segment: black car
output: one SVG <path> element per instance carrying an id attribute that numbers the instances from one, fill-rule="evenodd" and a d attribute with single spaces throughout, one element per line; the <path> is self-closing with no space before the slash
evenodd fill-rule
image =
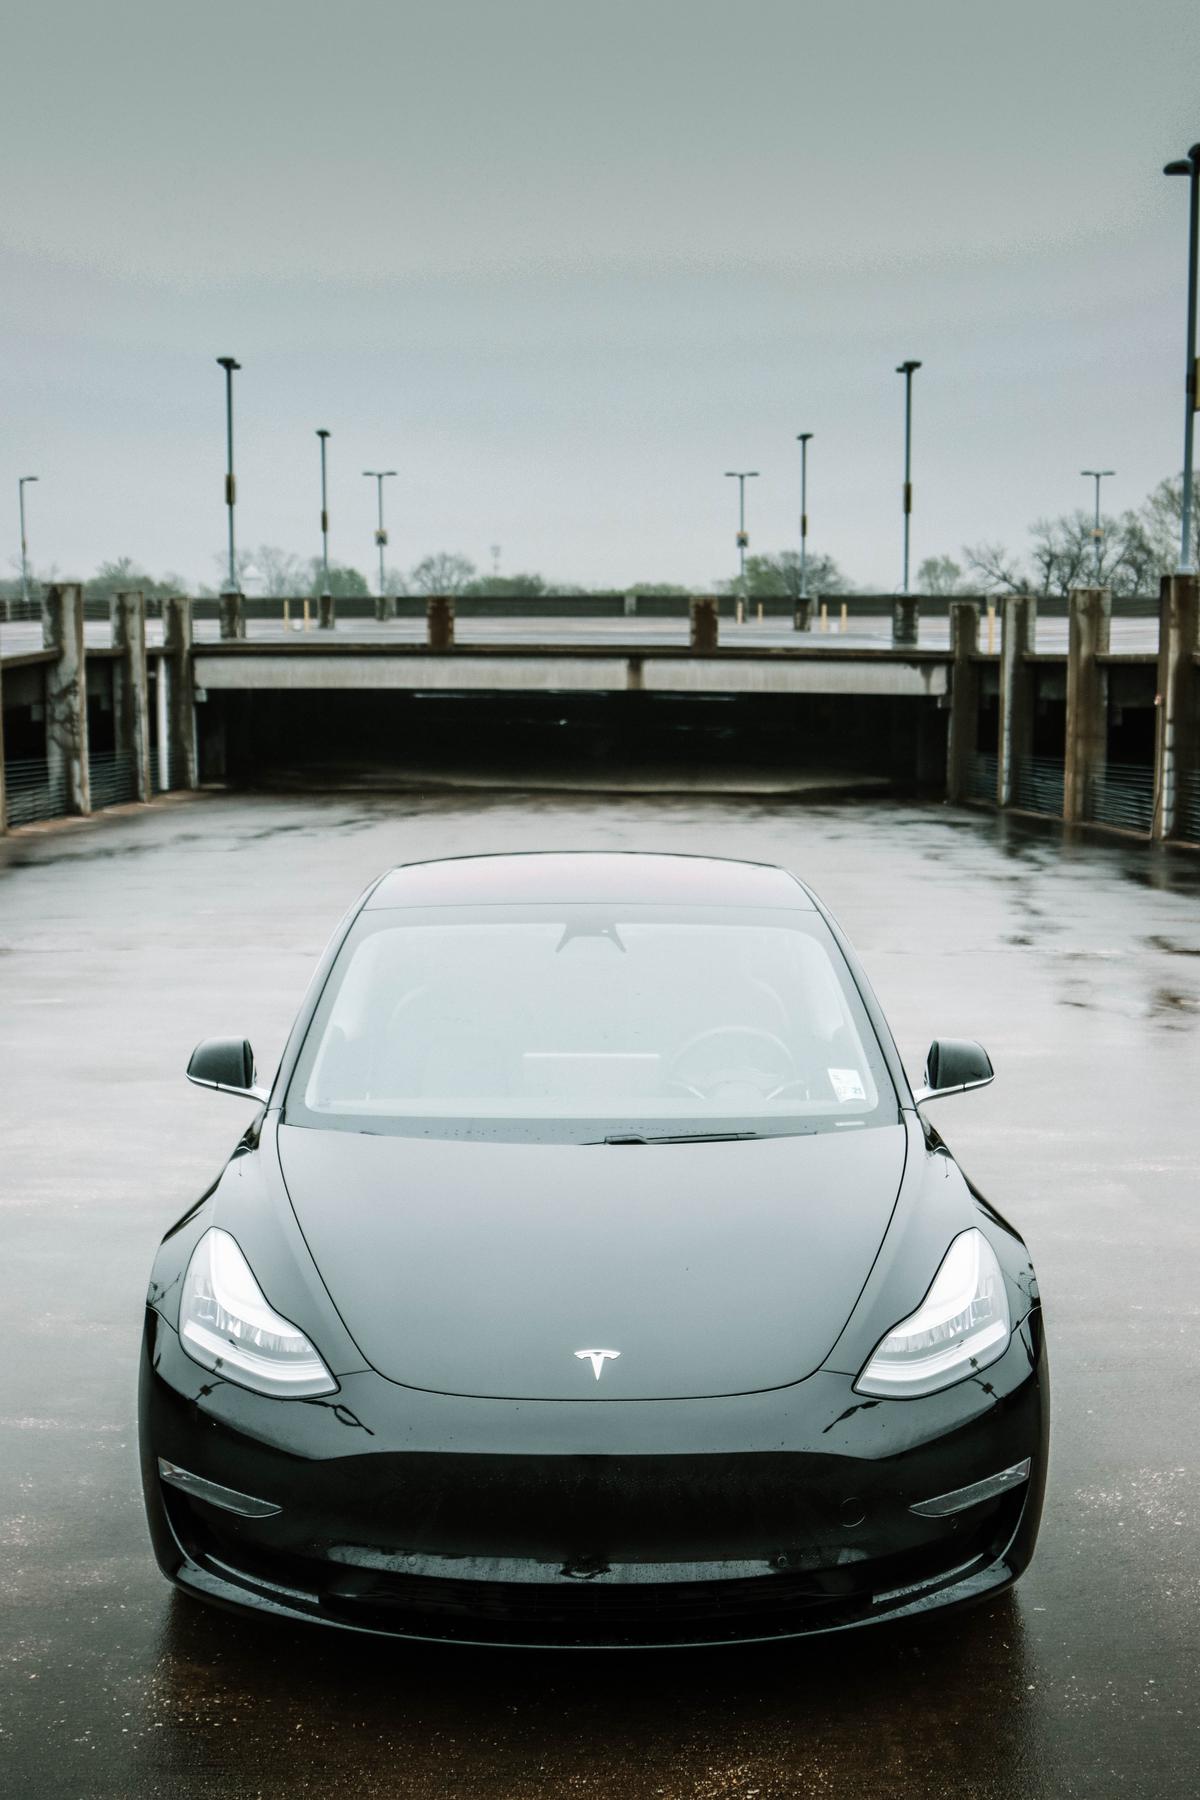
<path id="1" fill-rule="evenodd" d="M 186 1593 L 243 1609 L 402 1637 L 569 1646 L 715 1643 L 833 1631 L 994 1596 L 1021 1575 L 1034 1550 L 1046 1473 L 1049 1389 L 1037 1284 L 1023 1240 L 968 1182 L 920 1109 L 923 1100 L 990 1081 L 991 1062 L 973 1041 L 936 1041 L 915 1095 L 860 967 L 831 917 L 803 883 L 774 866 L 678 855 L 561 853 L 465 858 L 400 866 L 374 883 L 333 936 L 269 1088 L 257 1086 L 248 1043 L 209 1039 L 192 1054 L 190 1079 L 256 1100 L 257 1115 L 215 1184 L 162 1241 L 148 1293 L 140 1397 L 141 1472 L 160 1567 Z"/>

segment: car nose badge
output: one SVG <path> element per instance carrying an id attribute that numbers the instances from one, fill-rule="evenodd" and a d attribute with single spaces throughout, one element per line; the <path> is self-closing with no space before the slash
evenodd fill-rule
<path id="1" fill-rule="evenodd" d="M 618 1358 L 621 1354 L 618 1350 L 606 1349 L 579 1349 L 574 1352 L 576 1358 L 580 1360 L 589 1360 L 596 1380 L 600 1379 L 605 1361 Z"/>

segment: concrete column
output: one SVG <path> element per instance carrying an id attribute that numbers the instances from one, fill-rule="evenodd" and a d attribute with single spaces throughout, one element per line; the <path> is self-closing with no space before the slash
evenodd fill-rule
<path id="1" fill-rule="evenodd" d="M 978 668 L 972 660 L 979 647 L 979 608 L 974 602 L 956 601 L 949 605 L 950 647 L 953 656 L 951 702 L 947 749 L 947 799 L 953 803 L 961 802 L 967 794 L 970 759 L 976 750 L 978 733 L 979 689 Z"/>
<path id="2" fill-rule="evenodd" d="M 1033 672 L 1025 667 L 1024 657 L 1034 649 L 1036 629 L 1036 599 L 1028 596 L 1006 595 L 1003 600 L 1000 644 L 997 804 L 1005 808 L 1013 803 L 1018 763 L 1029 755 L 1032 742 L 1033 712 Z"/>
<path id="3" fill-rule="evenodd" d="M 896 596 L 893 605 L 893 624 L 892 641 L 894 646 L 914 646 L 918 643 L 919 625 L 919 599 L 914 596 Z"/>
<path id="4" fill-rule="evenodd" d="M 240 593 L 222 592 L 218 598 L 219 635 L 223 639 L 243 639 L 246 635 L 244 596 Z"/>
<path id="5" fill-rule="evenodd" d="M 719 603 L 716 597 L 693 597 L 690 602 L 690 646 L 692 651 L 702 654 L 716 652 L 719 640 Z"/>
<path id="6" fill-rule="evenodd" d="M 1198 718 L 1200 675 L 1194 660 L 1200 644 L 1200 577 L 1177 575 L 1162 579 L 1160 594 L 1160 630 L 1156 709 L 1157 713 L 1155 787 L 1152 836 L 1160 840 L 1178 836 L 1182 783 L 1200 767 L 1200 722 Z"/>
<path id="7" fill-rule="evenodd" d="M 812 599 L 807 597 L 803 599 L 797 598 L 794 603 L 793 620 L 793 628 L 798 631 L 807 632 L 811 631 L 812 613 Z"/>
<path id="8" fill-rule="evenodd" d="M 1069 635 L 1066 695 L 1064 786 L 1063 818 L 1069 821 L 1083 820 L 1092 777 L 1104 771 L 1107 753 L 1108 673 L 1097 664 L 1097 656 L 1109 652 L 1112 599 L 1110 589 L 1090 588 L 1071 591 L 1068 604 Z"/>
<path id="9" fill-rule="evenodd" d="M 455 638 L 455 604 L 453 598 L 448 596 L 431 596 L 427 603 L 427 646 L 433 652 L 448 652 L 454 648 Z"/>
<path id="10" fill-rule="evenodd" d="M 86 676 L 84 642 L 83 593 L 79 583 L 51 584 L 42 602 L 44 645 L 55 652 L 55 662 L 46 669 L 45 686 L 47 762 L 51 786 L 62 780 L 68 814 L 86 814 L 91 812 L 88 749 Z"/>
<path id="11" fill-rule="evenodd" d="M 190 600 L 176 597 L 163 602 L 164 654 L 160 661 L 160 681 L 165 670 L 167 681 L 167 729 L 169 785 L 172 789 L 194 789 L 197 785 L 196 729 L 192 666 L 192 617 Z"/>
<path id="12" fill-rule="evenodd" d="M 112 644 L 122 653 L 114 671 L 114 724 L 117 751 L 130 756 L 136 799 L 144 802 L 150 798 L 150 746 L 144 598 L 140 592 L 116 594 L 111 603 Z"/>
<path id="13" fill-rule="evenodd" d="M 396 597 L 390 596 L 377 596 L 375 600 L 375 620 L 380 623 L 394 621 L 397 616 Z"/>
<path id="14" fill-rule="evenodd" d="M 334 595 L 320 595 L 318 602 L 318 628 L 326 630 L 331 630 L 335 628 L 336 620 L 336 604 Z"/>

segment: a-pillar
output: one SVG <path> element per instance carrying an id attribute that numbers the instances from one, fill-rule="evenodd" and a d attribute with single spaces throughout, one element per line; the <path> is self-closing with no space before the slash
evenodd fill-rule
<path id="1" fill-rule="evenodd" d="M 949 606 L 950 646 L 953 660 L 951 673 L 952 687 L 947 752 L 947 799 L 953 803 L 961 802 L 967 796 L 971 759 L 978 747 L 979 673 L 974 658 L 979 650 L 979 605 L 968 601 L 952 601 Z"/>
<path id="2" fill-rule="evenodd" d="M 1069 629 L 1066 698 L 1063 818 L 1075 822 L 1086 816 L 1088 794 L 1094 777 L 1103 773 L 1107 758 L 1108 675 L 1096 659 L 1109 651 L 1112 602 L 1110 590 L 1098 588 L 1072 590 L 1068 604 Z"/>
<path id="3" fill-rule="evenodd" d="M 1034 704 L 1034 671 L 1025 664 L 1025 657 L 1034 651 L 1036 630 L 1036 599 L 1030 596 L 1008 595 L 1003 599 L 999 678 L 999 711 L 997 773 L 997 804 L 1005 808 L 1014 802 L 1019 765 L 1029 757 L 1032 747 Z"/>
<path id="4" fill-rule="evenodd" d="M 690 602 L 690 646 L 693 651 L 702 654 L 714 653 L 718 647 L 719 632 L 718 613 L 718 600 L 714 597 L 693 597 Z"/>
<path id="5" fill-rule="evenodd" d="M 1200 769 L 1200 723 L 1198 715 L 1200 676 L 1194 660 L 1200 644 L 1200 579 L 1193 575 L 1164 577 L 1161 585 L 1159 650 L 1156 704 L 1157 713 L 1154 804 L 1152 834 L 1157 840 L 1179 836 L 1185 783 Z"/>
<path id="6" fill-rule="evenodd" d="M 197 785 L 196 729 L 192 664 L 192 622 L 191 603 L 187 598 L 175 597 L 163 601 L 164 652 L 159 665 L 159 679 L 167 672 L 167 734 L 169 787 L 173 789 L 194 789 Z"/>
<path id="7" fill-rule="evenodd" d="M 114 669 L 114 725 L 117 751 L 129 756 L 133 777 L 135 798 L 143 802 L 151 798 L 150 753 L 144 597 L 140 592 L 116 594 L 111 603 L 112 646 L 121 653 Z"/>
<path id="8" fill-rule="evenodd" d="M 50 585 L 42 601 L 44 646 L 55 653 L 55 661 L 45 669 L 46 756 L 51 793 L 61 784 L 66 812 L 85 815 L 91 811 L 89 772 L 83 602 L 82 587 L 76 583 Z"/>

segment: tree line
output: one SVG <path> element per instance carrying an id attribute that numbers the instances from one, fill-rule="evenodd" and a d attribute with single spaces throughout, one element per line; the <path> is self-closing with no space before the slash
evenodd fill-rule
<path id="1" fill-rule="evenodd" d="M 1074 588 L 1101 584 L 1120 597 L 1157 594 L 1159 578 L 1177 568 L 1182 512 L 1182 479 L 1169 477 L 1158 484 L 1137 509 L 1101 518 L 1101 538 L 1095 539 L 1094 515 L 1083 508 L 1032 523 L 1024 551 L 1014 552 L 1000 542 L 984 541 L 963 547 L 957 555 L 930 555 L 918 564 L 914 592 L 931 595 L 1025 593 L 1042 597 L 1065 596 Z M 596 592 L 572 583 L 554 582 L 536 572 L 482 573 L 465 554 L 441 551 L 423 557 L 410 570 L 385 570 L 388 594 L 518 597 Z M 238 579 L 246 593 L 271 598 L 318 596 L 324 587 L 322 559 L 302 557 L 265 543 L 237 556 Z M 710 582 L 709 590 L 752 599 L 798 599 L 801 588 L 800 552 L 787 549 L 774 553 L 747 556 L 744 575 Z M 85 584 L 89 597 L 103 598 L 126 589 L 140 589 L 149 600 L 192 592 L 213 597 L 224 585 L 223 579 L 196 589 L 182 577 L 169 573 L 157 579 L 128 556 L 102 563 Z M 856 585 L 827 554 L 807 556 L 806 585 L 809 596 L 853 594 Z M 329 565 L 329 590 L 338 598 L 369 597 L 374 590 L 357 567 L 339 563 Z M 662 581 L 628 584 L 623 593 L 686 596 L 696 588 Z M 1195 479 L 1193 500 L 1194 562 L 1200 563 L 1200 480 Z M 22 586 L 16 576 L 0 580 L 0 599 L 18 598 Z M 35 598 L 56 575 L 45 570 L 30 582 Z M 225 560 L 215 559 L 223 577 Z"/>

